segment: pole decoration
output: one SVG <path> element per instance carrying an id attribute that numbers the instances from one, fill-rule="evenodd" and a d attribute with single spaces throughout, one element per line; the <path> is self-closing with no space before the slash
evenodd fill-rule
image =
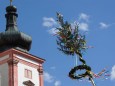
<path id="1" fill-rule="evenodd" d="M 72 69 L 71 70 L 69 73 L 69 77 L 72 79 L 79 79 L 84 78 L 88 76 L 90 76 L 91 79 L 92 77 L 90 73 L 91 69 L 89 66 L 85 65 L 79 65 L 77 66 L 76 66 Z M 86 72 L 82 74 L 77 74 L 76 76 L 75 72 L 78 70 L 86 70 Z"/>
<path id="2" fill-rule="evenodd" d="M 58 32 L 57 33 L 57 39 L 58 37 L 57 41 L 57 45 L 60 46 L 57 48 L 65 54 L 68 55 L 73 55 L 82 53 L 82 51 L 86 50 L 86 46 L 85 35 L 82 35 L 79 33 L 78 26 L 77 24 L 74 29 L 71 28 L 71 24 L 70 24 L 66 21 L 64 24 L 63 18 L 61 14 L 57 13 L 57 16 L 58 20 L 57 20 L 61 26 L 60 28 L 57 28 Z"/>
<path id="3" fill-rule="evenodd" d="M 76 23 L 73 29 L 71 24 L 69 24 L 66 20 L 64 23 L 63 18 L 63 16 L 61 14 L 57 13 L 57 20 L 60 25 L 61 26 L 57 28 L 58 32 L 54 35 L 57 36 L 57 40 L 55 41 L 57 41 L 58 49 L 64 53 L 64 54 L 69 55 L 73 55 L 71 56 L 78 55 L 79 59 L 80 62 L 81 60 L 82 64 L 82 65 L 75 66 L 75 67 L 71 69 L 69 73 L 69 77 L 73 79 L 79 79 L 87 77 L 89 77 L 90 82 L 91 81 L 93 77 L 91 73 L 91 67 L 87 65 L 86 66 L 86 62 L 82 57 L 83 52 L 88 48 L 86 45 L 85 35 L 81 35 L 78 28 L 79 25 L 77 24 Z M 77 71 L 80 70 L 86 70 L 86 72 L 82 74 L 76 74 L 76 70 Z M 93 86 L 95 86 L 94 84 Z"/>

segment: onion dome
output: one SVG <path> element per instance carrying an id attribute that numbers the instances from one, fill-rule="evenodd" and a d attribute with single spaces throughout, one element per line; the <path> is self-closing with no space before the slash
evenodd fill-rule
<path id="1" fill-rule="evenodd" d="M 14 6 L 9 6 L 7 7 L 6 8 L 6 12 L 8 13 L 5 14 L 6 20 L 6 28 L 5 32 L 1 32 L 0 35 L 0 52 L 2 52 L 6 50 L 11 48 L 15 48 L 25 51 L 25 52 L 30 50 L 31 46 L 32 38 L 28 35 L 27 35 L 24 33 L 19 31 L 17 25 L 17 20 L 18 14 L 15 12 L 17 12 L 17 8 Z"/>

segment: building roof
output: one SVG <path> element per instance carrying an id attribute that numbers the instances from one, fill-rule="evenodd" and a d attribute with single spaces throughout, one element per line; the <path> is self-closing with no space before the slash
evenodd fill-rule
<path id="1" fill-rule="evenodd" d="M 12 55 L 12 57 L 16 55 L 18 55 L 31 60 L 41 64 L 45 62 L 45 61 L 46 60 L 41 58 L 26 52 L 24 52 L 20 50 L 13 48 L 10 49 L 5 51 L 1 53 L 0 52 L 0 57 L 5 56 L 3 55 L 8 55 L 8 54 Z"/>
<path id="2" fill-rule="evenodd" d="M 24 33 L 18 30 L 17 23 L 17 19 L 18 15 L 17 12 L 17 8 L 14 6 L 10 6 L 6 7 L 6 15 L 5 13 L 6 21 L 6 28 L 5 32 L 1 32 L 0 35 L 0 52 L 2 52 L 8 49 L 13 48 L 20 47 L 18 48 L 24 51 L 29 51 L 31 47 L 32 39 L 29 35 L 27 35 Z"/>

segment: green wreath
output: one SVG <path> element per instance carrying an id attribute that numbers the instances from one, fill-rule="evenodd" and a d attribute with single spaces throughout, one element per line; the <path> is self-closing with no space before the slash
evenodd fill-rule
<path id="1" fill-rule="evenodd" d="M 73 79 L 79 79 L 87 77 L 87 76 L 92 77 L 90 71 L 91 71 L 91 67 L 90 67 L 86 65 L 78 65 L 80 66 L 76 66 L 72 69 L 71 70 L 69 73 L 69 77 Z M 77 72 L 79 70 L 86 70 L 86 72 L 82 74 L 76 74 L 76 70 Z"/>

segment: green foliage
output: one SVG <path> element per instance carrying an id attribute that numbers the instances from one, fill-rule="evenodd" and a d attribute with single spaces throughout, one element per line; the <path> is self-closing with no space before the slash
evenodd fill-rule
<path id="1" fill-rule="evenodd" d="M 80 66 L 76 66 L 72 69 L 71 70 L 69 73 L 69 77 L 71 77 L 73 79 L 79 79 L 84 78 L 91 75 L 89 74 L 91 73 L 88 73 L 92 70 L 91 69 L 89 66 L 85 65 L 78 65 Z M 76 75 L 75 72 L 78 70 L 84 70 L 85 68 L 86 72 L 85 73 Z M 91 76 L 91 77 L 92 77 L 93 76 Z"/>
<path id="2" fill-rule="evenodd" d="M 73 29 L 72 27 L 73 26 L 66 21 L 65 23 L 63 20 L 63 18 L 61 14 L 57 13 L 57 15 L 58 21 L 57 19 L 58 23 L 59 21 L 60 27 L 56 29 L 58 29 L 57 36 L 58 34 L 57 39 L 57 44 L 59 47 L 57 48 L 65 54 L 69 55 L 73 55 L 77 53 L 82 53 L 86 48 L 86 46 L 85 35 L 81 35 L 79 32 L 78 25 L 76 24 Z"/>

